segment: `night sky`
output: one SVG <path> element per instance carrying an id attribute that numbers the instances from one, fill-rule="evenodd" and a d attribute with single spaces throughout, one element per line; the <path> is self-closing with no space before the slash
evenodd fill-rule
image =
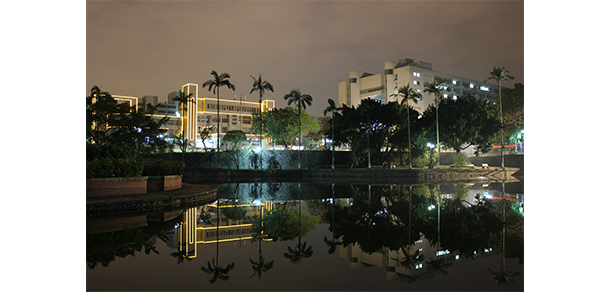
<path id="1" fill-rule="evenodd" d="M 306 110 L 312 115 L 320 117 L 329 97 L 337 101 L 338 82 L 347 80 L 349 70 L 382 73 L 384 61 L 396 61 L 404 57 L 431 63 L 434 70 L 483 81 L 494 66 L 505 66 L 516 79 L 503 84 L 512 87 L 514 82 L 524 83 L 524 1 L 233 1 L 86 1 L 86 89 L 83 96 L 87 95 L 94 84 L 113 94 L 135 96 L 156 95 L 164 102 L 168 93 L 179 89 L 185 82 L 199 83 L 199 96 L 214 96 L 211 92 L 201 87 L 202 83 L 210 79 L 212 70 L 231 74 L 231 82 L 237 87 L 235 92 L 221 88 L 221 98 L 233 98 L 233 94 L 246 95 L 248 100 L 258 100 L 258 94 L 249 95 L 252 85 L 252 76 L 258 77 L 259 73 L 275 87 L 275 92 L 266 94 L 264 98 L 275 99 L 278 108 L 287 106 L 283 96 L 294 88 L 300 88 L 302 92 L 313 96 L 313 105 Z"/>

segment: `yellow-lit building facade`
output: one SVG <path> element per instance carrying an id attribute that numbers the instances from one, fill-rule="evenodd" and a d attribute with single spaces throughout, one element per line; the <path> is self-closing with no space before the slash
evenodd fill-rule
<path id="1" fill-rule="evenodd" d="M 187 95 L 192 94 L 192 100 L 186 104 L 185 109 L 182 109 L 178 101 L 173 99 L 180 95 L 178 91 L 169 93 L 165 102 L 160 102 L 158 97 L 148 95 L 141 98 L 112 95 L 120 102 L 128 102 L 132 105 L 137 104 L 139 108 L 145 108 L 147 104 L 158 105 L 157 112 L 153 117 L 159 118 L 170 117 L 165 126 L 166 130 L 166 138 L 178 138 L 184 129 L 185 136 L 190 147 L 203 148 L 205 143 L 207 148 L 216 148 L 217 135 L 224 136 L 228 131 L 240 130 L 246 133 L 246 137 L 255 145 L 260 146 L 257 134 L 251 133 L 253 114 L 275 109 L 275 100 L 252 101 L 248 100 L 246 96 L 235 94 L 233 99 L 227 99 L 212 97 L 205 97 L 199 96 L 199 84 L 186 83 L 180 89 Z M 203 142 L 200 135 L 201 129 L 214 126 L 210 137 Z M 217 115 L 220 115 L 220 132 L 217 128 Z M 263 147 L 266 145 L 263 140 Z"/>

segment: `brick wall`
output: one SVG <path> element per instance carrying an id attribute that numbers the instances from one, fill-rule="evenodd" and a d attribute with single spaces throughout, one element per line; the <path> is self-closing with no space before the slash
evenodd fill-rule
<path id="1" fill-rule="evenodd" d="M 112 196 L 131 195 L 138 194 L 145 194 L 147 191 L 147 181 L 148 177 L 130 177 L 128 178 L 97 178 L 87 179 L 87 185 L 86 196 L 89 197 Z"/>
<path id="2" fill-rule="evenodd" d="M 147 189 L 150 190 L 168 191 L 171 190 L 180 189 L 182 186 L 182 177 L 179 175 L 169 175 L 165 176 L 148 176 L 148 185 Z"/>

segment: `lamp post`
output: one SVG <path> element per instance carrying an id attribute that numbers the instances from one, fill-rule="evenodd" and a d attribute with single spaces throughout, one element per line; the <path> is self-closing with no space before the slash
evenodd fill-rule
<path id="1" fill-rule="evenodd" d="M 433 151 L 435 147 L 435 145 L 431 143 L 428 143 L 427 145 L 430 149 L 430 160 L 429 169 L 433 169 L 434 168 L 433 157 L 434 152 Z"/>

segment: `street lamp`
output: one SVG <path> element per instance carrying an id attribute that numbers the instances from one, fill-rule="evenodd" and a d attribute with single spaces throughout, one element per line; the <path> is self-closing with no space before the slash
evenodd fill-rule
<path id="1" fill-rule="evenodd" d="M 433 151 L 435 147 L 435 145 L 431 143 L 427 143 L 427 145 L 430 149 L 430 160 L 429 169 L 433 169 L 433 153 L 434 153 Z"/>

